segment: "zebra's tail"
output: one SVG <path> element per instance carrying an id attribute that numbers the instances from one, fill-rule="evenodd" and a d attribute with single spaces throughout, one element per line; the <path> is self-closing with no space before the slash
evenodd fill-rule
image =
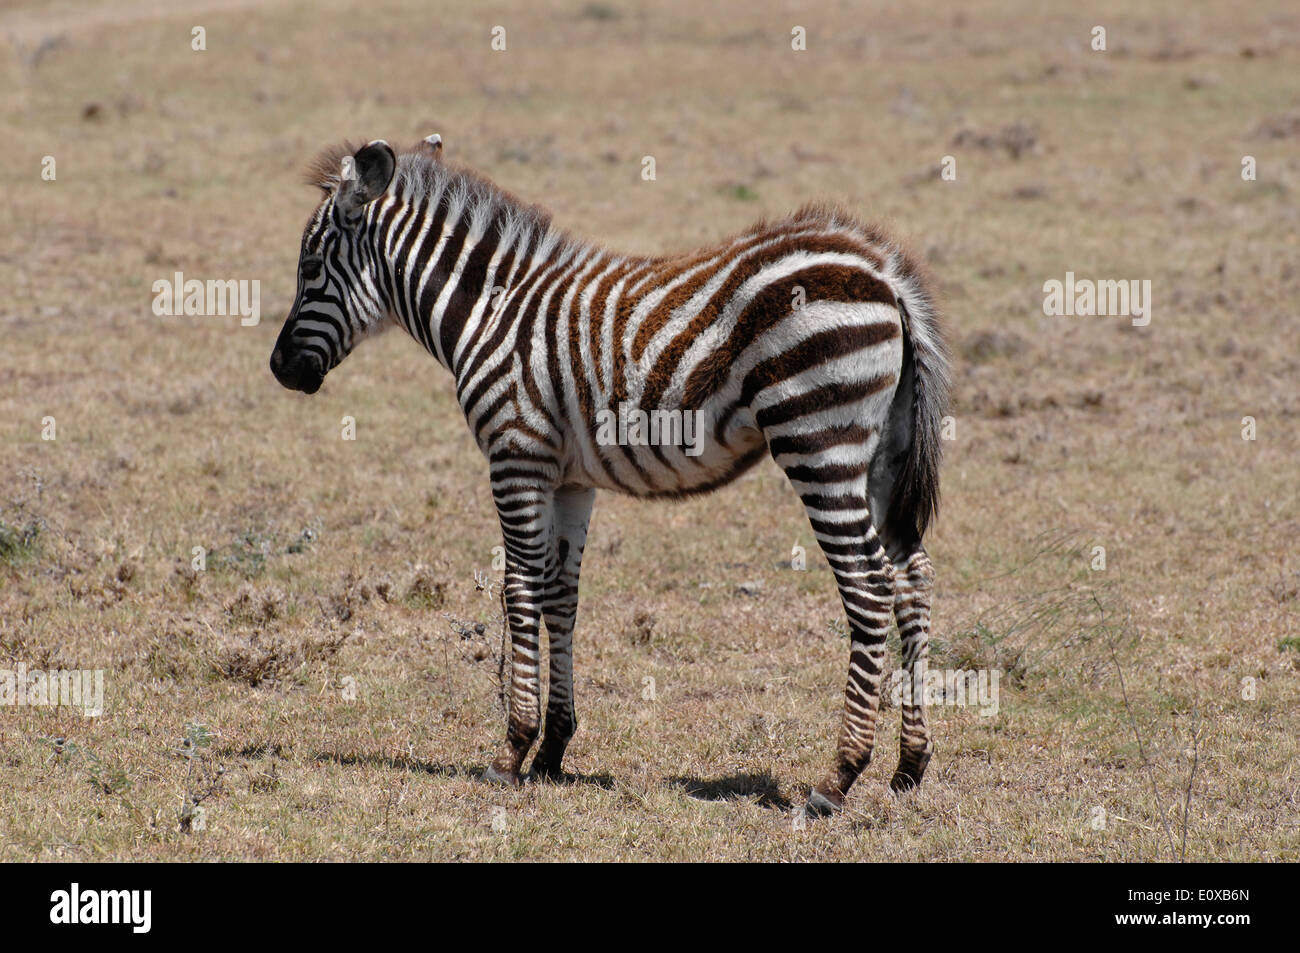
<path id="1" fill-rule="evenodd" d="M 883 528 L 886 536 L 899 544 L 918 544 L 938 511 L 943 419 L 948 411 L 950 379 L 949 358 L 938 311 L 924 276 L 910 260 L 904 259 L 901 279 L 895 288 L 903 335 L 903 364 L 882 446 L 873 465 L 873 479 L 882 467 L 872 503 L 884 508 Z"/>

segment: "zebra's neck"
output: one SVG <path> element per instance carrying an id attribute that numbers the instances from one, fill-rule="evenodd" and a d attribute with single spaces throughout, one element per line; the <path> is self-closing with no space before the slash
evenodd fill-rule
<path id="1" fill-rule="evenodd" d="M 582 243 L 554 228 L 545 212 L 522 202 L 476 174 L 412 156 L 403 156 L 392 199 L 379 213 L 377 235 L 383 260 L 387 262 L 389 288 L 394 314 L 407 331 L 459 379 L 474 343 L 513 309 L 508 306 L 523 286 L 550 262 L 590 252 Z"/>

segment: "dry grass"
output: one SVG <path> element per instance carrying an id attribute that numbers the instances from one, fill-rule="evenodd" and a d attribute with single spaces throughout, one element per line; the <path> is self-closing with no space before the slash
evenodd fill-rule
<path id="1" fill-rule="evenodd" d="M 1293 77 L 1300 18 L 1289 4 L 1108 3 L 1085 16 L 1000 0 L 919 23 L 907 3 L 814 12 L 626 4 L 484 5 L 369 4 L 360 18 L 341 4 L 127 3 L 17 2 L 2 14 L 0 129 L 16 147 L 0 207 L 0 665 L 106 669 L 105 717 L 34 708 L 0 709 L 0 857 L 7 859 L 1166 859 L 1182 845 L 1191 860 L 1300 859 L 1297 411 L 1296 317 L 1300 121 Z M 698 243 L 820 196 L 899 224 L 940 276 L 959 360 L 944 509 L 930 546 L 939 570 L 934 664 L 1004 669 L 1000 713 L 935 709 L 938 749 L 923 790 L 902 802 L 888 797 L 898 712 L 887 710 L 877 756 L 839 820 L 800 828 L 791 812 L 829 760 L 847 659 L 841 617 L 824 561 L 799 574 L 780 565 L 812 538 L 797 502 L 770 463 L 717 496 L 672 506 L 601 497 L 585 568 L 576 650 L 580 729 L 569 754 L 575 783 L 500 791 L 475 780 L 503 730 L 497 694 L 498 604 L 474 584 L 499 540 L 484 473 L 439 367 L 396 333 L 367 344 L 312 399 L 282 391 L 265 365 L 291 298 L 300 229 L 314 197 L 298 183 L 302 165 L 321 145 L 347 135 L 407 141 L 435 130 L 453 153 L 583 232 L 636 252 Z M 192 278 L 260 278 L 264 322 L 152 316 L 150 284 L 179 269 Z M 1064 274 L 1152 280 L 1154 319 L 1043 317 L 1041 285 Z M 1094 23 L 1108 26 L 1109 52 L 1087 49 Z M 793 25 L 808 27 L 808 52 L 790 52 Z M 1259 181 L 1240 180 L 1242 155 L 1258 158 Z M 641 156 L 656 156 L 658 181 L 640 182 Z M 488 48 L 494 24 L 507 26 L 508 52 Z M 958 181 L 939 181 L 942 156 L 957 157 Z M 207 28 L 207 52 L 189 50 L 193 25 Z M 356 442 L 339 439 L 342 416 L 357 418 Z M 38 177 L 45 154 L 58 159 L 56 182 Z M 39 439 L 44 416 L 57 418 L 57 441 Z M 1093 546 L 1105 546 L 1107 570 L 1089 570 Z M 1244 415 L 1258 419 L 1258 440 L 1240 438 Z M 207 548 L 207 570 L 190 570 L 194 546 Z"/>

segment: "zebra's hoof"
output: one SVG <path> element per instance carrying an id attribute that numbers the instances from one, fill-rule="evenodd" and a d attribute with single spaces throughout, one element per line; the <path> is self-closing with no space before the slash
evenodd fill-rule
<path id="1" fill-rule="evenodd" d="M 498 770 L 495 766 L 489 765 L 482 775 L 482 779 L 485 783 L 516 787 L 521 784 L 521 780 L 518 774 L 512 772 L 508 773 Z"/>
<path id="2" fill-rule="evenodd" d="M 823 818 L 832 816 L 839 813 L 842 809 L 842 805 L 835 802 L 814 788 L 810 793 L 806 803 L 804 813 L 807 818 Z"/>
<path id="3" fill-rule="evenodd" d="M 900 763 L 890 781 L 890 791 L 896 795 L 902 795 L 919 787 L 930 758 L 928 753 L 918 759 L 910 759 Z"/>
<path id="4" fill-rule="evenodd" d="M 565 777 L 559 762 L 551 759 L 544 759 L 539 756 L 534 761 L 529 774 L 530 779 L 543 782 L 556 783 L 563 781 Z"/>

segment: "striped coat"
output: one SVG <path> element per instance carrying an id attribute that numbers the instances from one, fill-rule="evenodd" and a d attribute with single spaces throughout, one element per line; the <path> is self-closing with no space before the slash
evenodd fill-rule
<path id="1" fill-rule="evenodd" d="M 919 265 L 886 234 L 828 206 L 810 206 L 780 221 L 761 223 L 706 250 L 655 257 L 621 256 L 556 228 L 542 209 L 526 205 L 485 179 L 442 158 L 440 140 L 435 137 L 399 155 L 382 141 L 325 152 L 311 174 L 324 195 L 303 234 L 296 301 L 273 351 L 271 369 L 284 385 L 311 393 L 364 335 L 397 322 L 451 373 L 471 434 L 487 458 L 507 556 L 505 590 L 511 645 L 510 715 L 506 743 L 486 773 L 490 779 L 518 784 L 526 755 L 541 732 L 533 771 L 555 777 L 574 729 L 571 652 L 581 555 L 596 489 L 646 497 L 673 497 L 715 490 L 770 453 L 803 501 L 814 532 L 834 572 L 852 636 L 843 720 L 833 768 L 812 790 L 807 808 L 813 815 L 834 812 L 871 756 L 889 623 L 897 619 L 907 674 L 919 688 L 925 669 L 933 570 L 920 542 L 938 503 L 939 428 L 948 397 L 947 359 L 935 308 Z M 919 783 L 932 749 L 922 694 L 904 692 L 901 758 L 891 786 L 901 792 Z M 549 645 L 549 691 L 542 733 L 540 632 L 544 619 Z"/>

